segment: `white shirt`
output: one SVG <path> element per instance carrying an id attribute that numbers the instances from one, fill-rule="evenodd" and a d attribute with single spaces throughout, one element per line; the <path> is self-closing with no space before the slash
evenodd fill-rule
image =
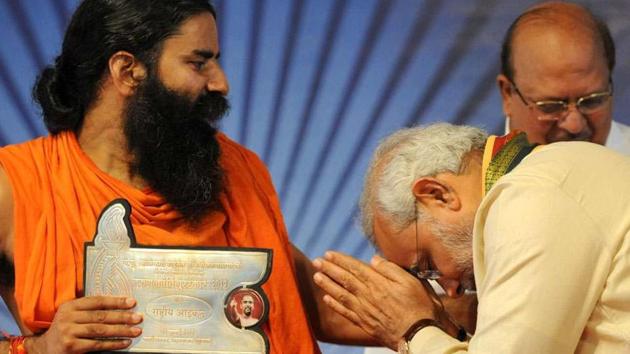
<path id="1" fill-rule="evenodd" d="M 625 155 L 630 155 L 630 126 L 628 126 L 618 122 L 612 121 L 610 130 L 609 135 L 606 142 L 606 146 L 616 151 Z"/>
<path id="2" fill-rule="evenodd" d="M 605 146 L 625 155 L 630 155 L 630 126 L 617 122 L 613 120 L 611 123 L 611 127 L 606 142 Z M 506 117 L 506 122 L 504 131 L 507 135 L 510 131 L 510 121 L 509 117 Z"/>

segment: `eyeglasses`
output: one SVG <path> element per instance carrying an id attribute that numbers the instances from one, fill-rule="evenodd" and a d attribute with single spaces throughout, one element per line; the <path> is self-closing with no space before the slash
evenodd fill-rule
<path id="1" fill-rule="evenodd" d="M 422 265 L 421 261 L 422 261 L 420 253 L 419 242 L 418 223 L 417 210 L 416 212 L 415 228 L 416 244 L 416 262 L 409 267 L 408 272 L 420 279 L 429 280 L 436 280 L 442 277 L 442 274 L 439 270 L 431 269 L 428 261 L 424 261 Z"/>
<path id="2" fill-rule="evenodd" d="M 524 97 L 514 82 L 510 81 L 511 85 L 515 90 L 522 102 L 527 106 L 538 111 L 539 115 L 537 118 L 542 121 L 552 121 L 561 120 L 567 115 L 569 106 L 574 103 L 568 100 L 547 100 L 537 101 L 529 100 L 531 103 Z M 601 92 L 597 92 L 578 98 L 574 104 L 576 109 L 583 115 L 589 115 L 597 112 L 606 107 L 606 106 L 613 94 L 613 87 L 612 80 L 609 80 L 609 90 Z"/>

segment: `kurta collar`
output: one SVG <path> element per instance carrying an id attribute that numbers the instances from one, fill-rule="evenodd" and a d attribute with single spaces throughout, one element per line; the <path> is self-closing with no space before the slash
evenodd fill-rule
<path id="1" fill-rule="evenodd" d="M 487 140 L 484 151 L 482 166 L 482 197 L 489 191 L 499 178 L 509 172 L 519 164 L 523 158 L 533 151 L 537 144 L 530 144 L 525 133 L 518 131 L 514 131 L 506 135 L 502 136 L 491 135 Z"/>

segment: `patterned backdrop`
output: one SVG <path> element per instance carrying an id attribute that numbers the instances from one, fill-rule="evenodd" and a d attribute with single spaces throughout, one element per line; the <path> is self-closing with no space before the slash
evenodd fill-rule
<path id="1" fill-rule="evenodd" d="M 511 20 L 534 2 L 517 0 L 216 0 L 223 66 L 230 81 L 231 114 L 222 122 L 222 129 L 234 139 L 256 151 L 268 165 L 281 200 L 285 218 L 293 242 L 311 257 L 321 256 L 326 249 L 337 249 L 367 260 L 374 251 L 363 238 L 356 224 L 356 205 L 369 156 L 380 138 L 401 127 L 440 120 L 481 126 L 495 133 L 503 130 L 503 119 L 498 92 L 494 80 L 497 74 L 500 41 Z M 63 33 L 78 0 L 0 0 L 0 20 L 3 40 L 0 49 L 0 145 L 23 141 L 46 133 L 30 94 L 36 73 L 58 54 Z M 608 21 L 618 49 L 618 66 L 614 74 L 615 90 L 615 119 L 630 124 L 630 0 L 593 1 L 585 2 Z M 324 353 L 358 353 L 359 349 L 323 346 Z"/>

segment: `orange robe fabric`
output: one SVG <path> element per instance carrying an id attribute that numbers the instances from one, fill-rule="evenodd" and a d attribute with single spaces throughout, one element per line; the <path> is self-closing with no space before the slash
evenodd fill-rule
<path id="1" fill-rule="evenodd" d="M 22 320 L 31 330 L 38 332 L 48 328 L 58 307 L 64 302 L 82 295 L 83 257 L 84 243 L 91 240 L 95 232 L 96 221 L 102 209 L 114 198 L 126 198 L 132 206 L 131 220 L 138 243 L 144 245 L 257 247 L 274 249 L 271 275 L 262 287 L 269 299 L 270 307 L 268 321 L 263 328 L 269 339 L 271 353 L 319 353 L 299 295 L 288 237 L 281 214 L 278 200 L 267 169 L 255 154 L 234 142 L 221 133 L 217 135 L 221 148 L 221 163 L 226 175 L 226 189 L 220 198 L 224 211 L 211 213 L 198 228 L 190 229 L 178 213 L 158 194 L 149 189 L 138 190 L 104 173 L 82 152 L 74 133 L 66 132 L 53 137 L 40 138 L 24 143 L 0 148 L 0 163 L 11 181 L 14 203 L 14 235 L 15 295 Z"/>

